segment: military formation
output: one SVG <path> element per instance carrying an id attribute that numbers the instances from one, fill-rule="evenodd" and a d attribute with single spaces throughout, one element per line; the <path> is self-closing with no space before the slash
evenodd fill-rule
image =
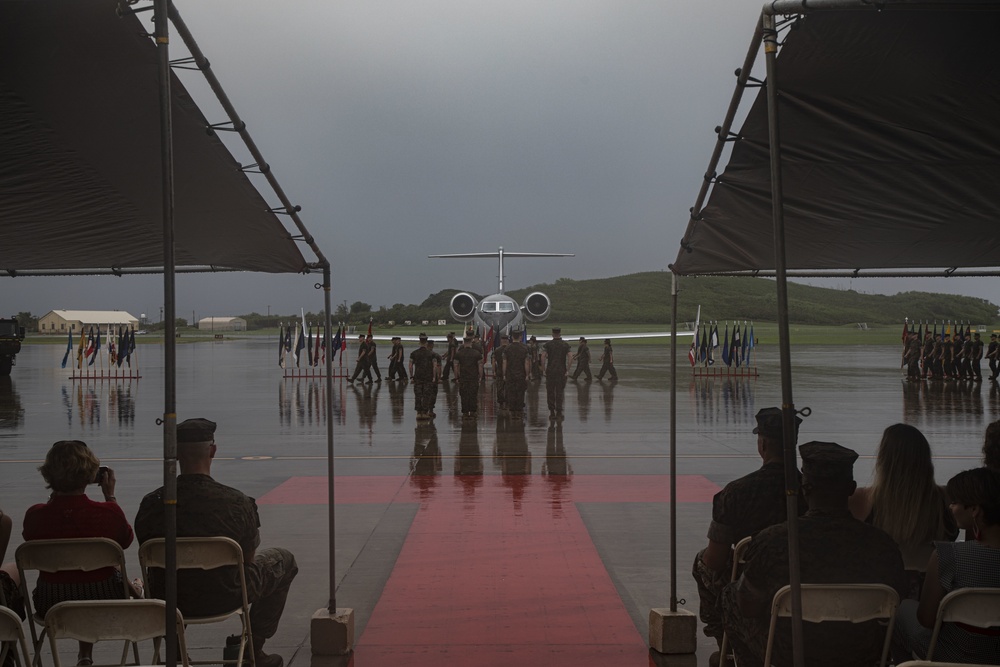
<path id="1" fill-rule="evenodd" d="M 989 380 L 996 383 L 1000 369 L 1000 345 L 996 334 L 991 334 L 989 344 L 985 345 L 979 333 L 957 331 L 954 337 L 949 333 L 936 334 L 926 330 L 922 342 L 917 331 L 906 333 L 901 364 L 905 367 L 908 381 L 926 380 L 982 382 L 982 363 L 985 356 L 990 370 Z"/>
<path id="2" fill-rule="evenodd" d="M 516 328 L 501 337 L 487 359 L 481 337 L 470 329 L 459 342 L 454 333 L 449 333 L 441 354 L 435 350 L 435 343 L 422 332 L 419 336 L 419 346 L 408 355 L 408 368 L 404 363 L 405 353 L 400 336 L 392 337 L 387 376 L 389 380 L 412 383 L 418 422 L 436 418 L 435 408 L 439 385 L 449 381 L 458 383 L 461 413 L 464 420 L 478 417 L 481 384 L 486 380 L 486 366 L 488 362 L 493 378 L 493 394 L 499 414 L 517 420 L 524 420 L 526 390 L 529 383 L 545 379 L 547 404 L 550 420 L 563 419 L 563 399 L 568 378 L 575 381 L 583 374 L 587 383 L 594 379 L 590 367 L 590 351 L 585 338 L 580 336 L 575 352 L 561 336 L 561 328 L 552 328 L 552 339 L 540 345 L 534 335 L 524 342 L 524 331 Z M 380 383 L 382 379 L 377 363 L 374 340 L 370 334 L 359 336 L 358 356 L 355 368 L 347 382 Z M 603 353 L 599 358 L 603 365 L 598 376 L 599 381 L 607 374 L 613 383 L 618 380 L 610 339 L 605 339 Z"/>

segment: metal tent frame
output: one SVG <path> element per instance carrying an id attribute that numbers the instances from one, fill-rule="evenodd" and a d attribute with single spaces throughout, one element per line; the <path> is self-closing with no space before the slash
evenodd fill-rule
<path id="1" fill-rule="evenodd" d="M 205 127 L 207 132 L 234 131 L 256 162 L 252 165 L 240 166 L 241 172 L 262 174 L 281 206 L 270 209 L 270 213 L 288 216 L 298 233 L 284 238 L 305 242 L 317 259 L 302 266 L 302 272 L 321 271 L 324 278 L 314 286 L 324 291 L 325 335 L 327 348 L 331 347 L 331 265 L 300 217 L 300 207 L 292 204 L 253 139 L 174 4 L 168 0 L 151 0 L 150 6 L 134 7 L 141 0 L 118 0 L 118 16 L 152 11 L 154 31 L 147 35 L 155 44 L 159 106 L 160 183 L 163 250 L 162 266 L 115 266 L 99 268 L 2 269 L 0 274 L 8 277 L 163 274 L 165 332 L 164 349 L 164 404 L 161 422 L 163 429 L 163 467 L 165 536 L 167 543 L 165 577 L 166 614 L 169 619 L 176 611 L 176 493 L 177 459 L 176 425 L 176 308 L 175 277 L 177 273 L 203 273 L 253 270 L 248 268 L 193 264 L 178 266 L 175 251 L 175 207 L 172 69 L 200 70 L 224 111 L 227 121 Z M 326 388 L 329 538 L 329 609 L 332 615 L 336 610 L 334 491 L 333 372 L 332 355 L 326 355 Z M 169 47 L 171 22 L 192 57 L 171 61 Z M 166 627 L 166 665 L 177 667 L 176 627 L 169 622 Z"/>
<path id="2" fill-rule="evenodd" d="M 670 264 L 674 274 L 672 331 L 676 335 L 677 275 L 767 276 L 776 278 L 785 462 L 790 584 L 792 591 L 792 627 L 793 663 L 798 667 L 804 665 L 801 607 L 801 571 L 799 566 L 797 498 L 798 492 L 794 430 L 795 410 L 790 358 L 787 277 L 975 277 L 1000 275 L 1000 269 L 984 267 L 961 270 L 956 266 L 934 269 L 881 269 L 875 268 L 811 269 L 787 268 L 784 189 L 782 182 L 782 125 L 779 118 L 776 61 L 784 30 L 806 15 L 829 11 L 880 12 L 886 10 L 910 11 L 933 10 L 997 10 L 1000 6 L 995 0 L 973 0 L 958 2 L 931 2 L 916 0 L 775 0 L 764 5 L 742 67 L 736 71 L 737 84 L 723 122 L 716 130 L 717 140 L 694 205 L 690 212 L 689 231 L 697 225 L 718 177 L 717 169 L 726 147 L 741 138 L 731 130 L 744 94 L 749 88 L 764 88 L 767 102 L 768 151 L 770 166 L 770 201 L 774 249 L 773 270 L 739 270 L 687 271 Z M 673 397 L 677 389 L 676 350 L 672 345 L 672 387 L 670 441 L 671 470 L 673 475 L 676 453 L 676 406 Z M 670 610 L 676 612 L 676 518 L 671 514 L 671 575 Z M 754 79 L 749 73 L 763 48 L 766 76 L 764 80 Z M 692 251 L 686 238 L 681 241 L 678 261 Z M 808 407 L 800 413 L 808 415 Z"/>

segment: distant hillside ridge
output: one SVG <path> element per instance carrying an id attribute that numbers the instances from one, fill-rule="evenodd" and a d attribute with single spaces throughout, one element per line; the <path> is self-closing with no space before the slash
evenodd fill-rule
<path id="1" fill-rule="evenodd" d="M 862 322 L 873 324 L 903 323 L 904 319 L 932 322 L 956 321 L 984 324 L 997 321 L 997 306 L 985 299 L 947 294 L 922 292 L 904 292 L 893 295 L 865 294 L 854 291 L 825 288 L 788 282 L 790 322 L 799 324 L 840 325 Z M 567 322 L 663 324 L 670 320 L 671 273 L 664 271 L 638 273 L 601 279 L 577 280 L 562 278 L 551 284 L 540 284 L 507 292 L 520 303 L 531 292 L 542 291 L 552 299 L 552 319 Z M 693 321 L 699 304 L 703 319 L 773 321 L 778 319 L 774 279 L 746 277 L 686 277 L 679 279 L 678 321 Z M 416 308 L 427 319 L 449 318 L 448 303 L 457 290 L 448 289 L 433 294 Z"/>

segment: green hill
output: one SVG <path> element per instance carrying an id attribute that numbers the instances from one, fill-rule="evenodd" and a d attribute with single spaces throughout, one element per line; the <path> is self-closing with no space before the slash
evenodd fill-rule
<path id="1" fill-rule="evenodd" d="M 789 317 L 793 324 L 840 325 L 862 322 L 873 324 L 901 323 L 906 318 L 919 321 L 966 321 L 975 324 L 997 321 L 997 306 L 984 299 L 926 292 L 905 292 L 894 295 L 864 294 L 849 290 L 840 290 L 789 283 Z M 609 278 L 578 281 L 562 278 L 551 284 L 540 284 L 509 292 L 519 303 L 530 292 L 543 291 L 552 299 L 552 318 L 562 322 L 663 324 L 669 321 L 671 273 L 663 271 L 639 273 Z M 679 321 L 694 321 L 697 306 L 702 306 L 702 319 L 777 321 L 775 282 L 771 279 L 744 277 L 700 277 L 680 279 Z M 441 290 L 415 308 L 425 320 L 447 317 L 449 299 L 460 290 Z"/>

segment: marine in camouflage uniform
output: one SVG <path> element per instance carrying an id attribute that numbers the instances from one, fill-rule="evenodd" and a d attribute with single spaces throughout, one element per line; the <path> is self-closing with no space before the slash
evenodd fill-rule
<path id="1" fill-rule="evenodd" d="M 526 346 L 529 354 L 530 368 L 529 376 L 537 380 L 541 378 L 542 374 L 541 365 L 541 354 L 539 345 L 535 336 L 531 336 Z"/>
<path id="2" fill-rule="evenodd" d="M 902 558 L 896 543 L 883 531 L 853 518 L 847 506 L 847 499 L 856 486 L 853 480 L 852 467 L 858 453 L 833 443 L 810 442 L 801 446 L 803 484 L 810 510 L 799 521 L 799 540 L 802 583 L 877 583 L 892 586 L 903 598 L 906 592 Z M 738 581 L 725 587 L 722 597 L 722 609 L 726 630 L 740 666 L 761 665 L 765 652 L 773 595 L 788 582 L 788 527 L 784 522 L 764 530 L 754 537 L 748 550 L 746 567 Z M 844 665 L 875 665 L 880 657 L 886 629 L 878 620 L 855 624 L 846 622 L 803 623 L 805 663 L 811 667 L 840 667 Z M 792 664 L 789 619 L 778 619 L 771 662 L 779 667 Z"/>
<path id="3" fill-rule="evenodd" d="M 977 382 L 981 382 L 982 378 L 981 361 L 983 357 L 983 351 L 984 345 L 979 333 L 973 333 L 974 338 L 972 342 L 972 352 L 970 356 L 971 374 L 972 378 Z"/>
<path id="4" fill-rule="evenodd" d="M 509 336 L 505 334 L 501 336 L 500 345 L 493 350 L 492 357 L 492 365 L 495 393 L 498 410 L 503 411 L 507 410 L 506 395 L 506 384 L 503 372 L 503 361 L 505 353 L 509 346 Z"/>
<path id="5" fill-rule="evenodd" d="M 991 372 L 989 380 L 995 381 L 998 375 L 998 369 L 1000 369 L 1000 360 L 998 360 L 998 351 L 1000 351 L 1000 344 L 997 343 L 997 334 L 991 334 L 990 338 L 991 338 L 986 354 Z"/>
<path id="6" fill-rule="evenodd" d="M 713 499 L 712 519 L 707 534 L 709 545 L 697 553 L 691 570 L 699 592 L 699 613 L 705 635 L 721 641 L 723 629 L 719 598 L 723 589 L 730 581 L 732 569 L 732 547 L 742 539 L 787 519 L 785 492 L 782 413 L 778 407 L 760 409 L 755 417 L 757 425 L 753 430 L 758 439 L 758 451 L 764 463 L 761 468 L 726 485 Z M 806 510 L 804 499 L 799 497 L 799 515 Z M 801 419 L 796 417 L 796 436 Z"/>
<path id="7" fill-rule="evenodd" d="M 904 356 L 904 361 L 907 366 L 907 374 L 908 380 L 914 381 L 920 379 L 919 360 L 920 360 L 921 348 L 916 334 L 910 334 L 907 339 L 906 350 Z"/>
<path id="8" fill-rule="evenodd" d="M 381 373 L 378 365 L 377 354 L 377 345 L 372 335 L 368 334 L 365 341 L 368 349 L 366 356 L 371 371 L 375 373 L 377 383 L 382 381 Z"/>
<path id="9" fill-rule="evenodd" d="M 601 369 L 597 376 L 598 380 L 602 380 L 605 373 L 610 373 L 610 380 L 617 380 L 618 378 L 616 370 L 614 366 L 613 357 L 613 350 L 611 342 L 611 339 L 605 339 L 604 344 L 604 350 L 599 360 L 603 362 Z"/>
<path id="10" fill-rule="evenodd" d="M 931 331 L 926 331 L 922 347 L 922 371 L 921 378 L 934 377 L 933 366 L 934 340 Z"/>
<path id="11" fill-rule="evenodd" d="M 570 347 L 561 337 L 561 328 L 552 328 L 553 339 L 543 344 L 542 363 L 546 380 L 547 405 L 552 418 L 561 417 L 563 412 L 564 395 L 568 372 L 567 370 Z"/>
<path id="12" fill-rule="evenodd" d="M 358 353 L 356 367 L 353 374 L 347 381 L 353 383 L 359 376 L 363 374 L 363 381 L 372 382 L 372 378 L 368 353 L 369 348 L 366 342 L 364 334 L 359 336 Z"/>
<path id="13" fill-rule="evenodd" d="M 461 405 L 462 416 L 475 416 L 477 412 L 478 394 L 482 373 L 483 361 L 482 354 L 472 347 L 472 336 L 466 336 L 462 345 L 455 354 L 454 371 L 459 383 L 459 390 Z"/>
<path id="14" fill-rule="evenodd" d="M 409 374 L 413 384 L 417 419 L 430 419 L 429 412 L 432 406 L 431 400 L 432 392 L 436 390 L 433 352 L 427 349 L 427 334 L 421 333 L 419 337 L 419 347 L 410 353 L 409 366 Z"/>
<path id="15" fill-rule="evenodd" d="M 589 348 L 585 337 L 580 337 L 577 351 L 573 357 L 577 363 L 576 368 L 572 376 L 573 381 L 577 379 L 581 373 L 585 375 L 587 381 L 592 381 L 592 374 L 589 366 L 591 357 Z"/>
<path id="16" fill-rule="evenodd" d="M 530 364 L 527 347 L 522 343 L 520 333 L 515 330 L 512 342 L 506 347 L 503 357 L 503 364 L 502 368 L 506 390 L 506 404 L 515 419 L 523 419 L 524 407 L 524 398 L 527 387 L 527 380 L 530 370 Z"/>
<path id="17" fill-rule="evenodd" d="M 281 656 L 263 654 L 264 641 L 275 634 L 287 597 L 290 586 L 298 571 L 294 556 L 284 548 L 259 549 L 259 517 L 255 501 L 238 490 L 215 481 L 209 474 L 215 448 L 214 435 L 216 423 L 201 418 L 187 420 L 177 426 L 178 457 L 182 472 L 177 478 L 176 520 L 178 537 L 198 537 L 227 536 L 239 543 L 244 555 L 244 573 L 250 610 L 250 619 L 257 667 L 281 667 Z M 177 581 L 177 605 L 183 614 L 198 616 L 222 613 L 240 605 L 242 600 L 238 569 L 230 567 L 205 571 L 179 570 Z M 162 487 L 143 497 L 133 526 L 140 544 L 150 539 L 164 537 L 164 500 Z M 154 596 L 163 597 L 162 571 L 153 570 L 148 583 Z"/>
<path id="18" fill-rule="evenodd" d="M 452 371 L 454 356 L 460 344 L 452 331 L 447 334 L 447 348 L 442 362 L 441 381 L 448 381 L 449 375 Z"/>
<path id="19" fill-rule="evenodd" d="M 428 411 L 428 415 L 432 417 L 436 416 L 435 409 L 438 392 L 438 385 L 441 379 L 441 371 L 442 359 L 441 355 L 434 350 L 434 340 L 428 340 L 427 344 L 427 348 L 431 355 L 433 362 L 433 376 L 432 385 L 428 393 L 429 397 Z"/>

